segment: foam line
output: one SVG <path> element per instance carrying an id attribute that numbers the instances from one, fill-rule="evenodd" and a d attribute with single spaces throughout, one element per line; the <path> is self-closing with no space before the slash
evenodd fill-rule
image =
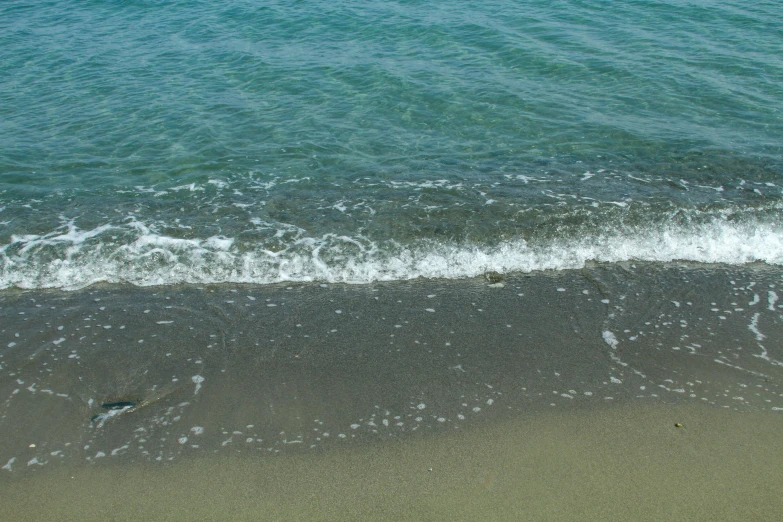
<path id="1" fill-rule="evenodd" d="M 263 243 L 241 243 L 233 238 L 216 236 L 199 239 L 180 239 L 159 234 L 138 221 L 124 224 L 121 232 L 117 226 L 104 225 L 88 231 L 80 231 L 70 222 L 64 232 L 38 236 L 14 236 L 11 243 L 0 247 L 0 287 L 78 289 L 100 282 L 129 283 L 142 286 L 183 284 L 238 283 L 266 284 L 291 281 L 318 281 L 362 284 L 377 281 L 407 280 L 421 277 L 454 279 L 474 277 L 490 270 L 501 272 L 576 269 L 590 262 L 650 261 L 655 262 L 685 261 L 739 265 L 754 261 L 783 266 L 783 229 L 774 223 L 740 223 L 717 219 L 710 224 L 688 227 L 661 227 L 622 233 L 601 233 L 576 239 L 555 239 L 538 243 L 515 239 L 493 245 L 459 244 L 422 240 L 405 245 L 390 241 L 373 241 L 364 237 L 329 234 L 319 237 L 298 236 L 275 248 Z M 776 296 L 770 294 L 770 308 Z"/>

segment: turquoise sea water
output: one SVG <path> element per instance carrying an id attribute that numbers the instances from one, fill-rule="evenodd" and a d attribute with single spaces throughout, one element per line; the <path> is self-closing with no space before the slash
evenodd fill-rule
<path id="1" fill-rule="evenodd" d="M 783 409 L 783 218 L 783 2 L 625 1 L 346 2 L 78 0 L 30 1 L 0 1 L 0 489 L 27 474 L 92 466 L 179 462 L 194 456 L 313 454 L 346 444 L 377 444 L 520 420 L 525 425 L 539 415 L 626 407 L 706 405 L 723 410 L 777 414 Z M 741 454 L 748 443 L 776 456 L 778 435 L 763 425 L 753 440 L 721 435 L 723 455 Z M 713 428 L 679 416 L 667 422 L 667 436 L 695 436 Z M 517 476 L 535 476 L 551 459 L 524 468 L 508 467 Z M 77 499 L 74 511 L 97 507 L 103 519 L 110 505 Z M 504 272 L 500 285 L 475 277 L 489 271 Z M 434 479 L 442 468 L 433 462 L 420 470 Z M 638 463 L 621 452 L 631 479 Z M 499 518 L 500 506 L 488 507 L 484 519 Z M 736 509 L 755 510 L 751 497 Z M 738 488 L 721 482 L 715 491 Z"/>
<path id="2" fill-rule="evenodd" d="M 780 2 L 676 1 L 588 2 L 575 1 L 399 2 L 9 1 L 0 4 L 0 288 L 82 287 L 100 281 L 146 285 L 191 282 L 364 281 L 436 277 L 472 277 L 487 270 L 510 271 L 580 267 L 587 261 L 645 260 L 783 264 L 783 179 L 783 6 Z"/>

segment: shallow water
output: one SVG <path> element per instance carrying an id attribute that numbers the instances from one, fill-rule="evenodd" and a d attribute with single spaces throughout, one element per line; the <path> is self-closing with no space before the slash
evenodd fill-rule
<path id="1" fill-rule="evenodd" d="M 497 287 L 483 280 L 382 283 L 366 286 L 334 285 L 99 288 L 75 292 L 47 291 L 4 293 L 0 367 L 0 460 L 13 475 L 66 464 L 79 466 L 111 459 L 123 462 L 164 462 L 206 453 L 266 454 L 316 452 L 356 442 L 371 444 L 451 431 L 556 410 L 600 409 L 615 404 L 663 404 L 702 403 L 716 408 L 750 412 L 783 410 L 783 355 L 778 340 L 783 323 L 778 295 L 781 272 L 767 266 L 739 267 L 651 265 L 595 265 L 583 270 L 508 277 Z M 115 410 L 101 405 L 120 401 L 131 402 Z"/>
<path id="2" fill-rule="evenodd" d="M 0 144 L 0 288 L 81 288 L 100 282 L 146 285 L 310 281 L 338 282 L 475 277 L 486 270 L 513 271 L 580 268 L 587 262 L 688 260 L 709 263 L 783 262 L 780 204 L 783 63 L 779 53 L 781 7 L 777 1 L 737 7 L 736 2 L 637 2 L 620 6 L 578 2 L 440 2 L 263 4 L 248 2 L 54 2 L 5 2 L 0 9 Z"/>

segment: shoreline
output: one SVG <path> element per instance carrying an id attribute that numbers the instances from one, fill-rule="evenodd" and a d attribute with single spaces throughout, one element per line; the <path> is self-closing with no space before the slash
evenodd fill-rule
<path id="1" fill-rule="evenodd" d="M 776 483 L 783 398 L 783 318 L 778 291 L 783 274 L 775 268 L 638 264 L 592 266 L 580 271 L 506 275 L 500 285 L 481 280 L 436 280 L 366 285 L 223 285 L 214 287 L 96 288 L 75 292 L 0 292 L 0 308 L 8 319 L 0 330 L 0 480 L 9 520 L 63 503 L 72 519 L 197 518 L 251 518 L 259 509 L 275 518 L 368 518 L 451 519 L 574 518 L 580 509 L 598 519 L 610 516 L 638 519 L 683 515 L 691 519 L 735 508 L 768 513 L 780 506 L 765 484 Z M 688 483 L 688 468 L 711 489 Z M 740 486 L 730 467 L 743 471 Z M 328 497 L 329 512 L 318 507 Z"/>
<path id="2" fill-rule="evenodd" d="M 335 448 L 320 454 L 267 457 L 206 455 L 162 466 L 138 465 L 85 466 L 77 470 L 56 470 L 0 483 L 4 504 L 3 520 L 25 520 L 56 512 L 59 520 L 196 520 L 223 518 L 293 520 L 312 519 L 329 520 L 404 519 L 416 520 L 535 519 L 564 520 L 576 517 L 586 520 L 610 519 L 661 520 L 677 516 L 690 520 L 772 519 L 783 506 L 774 486 L 783 479 L 783 444 L 778 435 L 783 427 L 783 417 L 774 413 L 737 413 L 700 405 L 670 406 L 638 404 L 606 408 L 600 411 L 542 414 L 531 419 L 515 419 L 452 433 L 364 446 Z"/>

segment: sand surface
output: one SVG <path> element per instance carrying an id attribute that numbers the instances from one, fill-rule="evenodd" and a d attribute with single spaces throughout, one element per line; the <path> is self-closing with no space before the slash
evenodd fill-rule
<path id="1" fill-rule="evenodd" d="M 357 445 L 310 455 L 252 456 L 209 456 L 187 459 L 164 466 L 133 466 L 107 465 L 55 470 L 0 483 L 2 520 L 558 520 L 775 520 L 783 509 L 779 486 L 783 481 L 783 416 L 773 413 L 738 413 L 705 406 L 635 406 L 590 411 L 541 414 L 459 432 L 377 444 Z"/>
<path id="2" fill-rule="evenodd" d="M 592 266 L 579 271 L 508 275 L 500 287 L 485 280 L 395 282 L 371 285 L 235 285 L 150 288 L 97 287 L 78 292 L 2 292 L 0 298 L 0 521 L 27 520 L 686 520 L 773 520 L 783 511 L 779 485 L 783 483 L 783 309 L 780 270 L 764 266 L 728 267 L 629 264 Z M 111 402 L 135 404 L 122 412 L 108 409 Z"/>

